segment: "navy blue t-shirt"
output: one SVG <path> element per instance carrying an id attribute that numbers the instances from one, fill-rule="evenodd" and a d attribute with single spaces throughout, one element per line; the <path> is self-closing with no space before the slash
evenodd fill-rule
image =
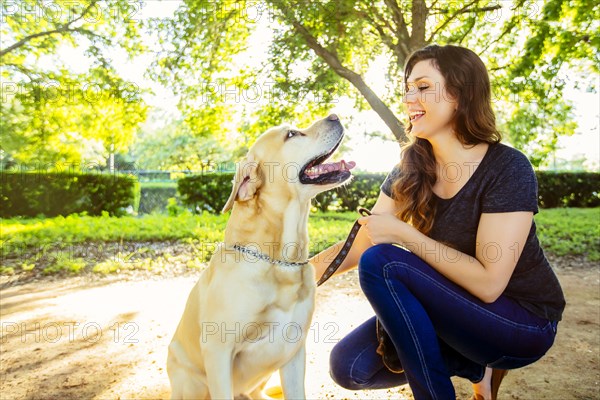
<path id="1" fill-rule="evenodd" d="M 482 213 L 496 213 L 524 211 L 538 212 L 537 180 L 531 164 L 524 154 L 515 149 L 500 143 L 490 145 L 484 157 L 467 182 L 455 196 L 449 199 L 442 199 L 434 194 L 435 217 L 432 229 L 429 234 L 431 238 L 471 256 L 475 257 L 477 227 Z M 535 222 L 533 222 L 530 231 L 514 271 L 503 294 L 507 297 L 514 299 L 526 309 L 541 317 L 554 321 L 560 321 L 566 303 L 561 287 L 538 241 Z M 381 190 L 392 199 L 392 183 L 402 173 L 397 165 L 390 173 L 382 185 Z M 499 257 L 496 249 L 491 244 L 487 254 L 491 257 Z"/>

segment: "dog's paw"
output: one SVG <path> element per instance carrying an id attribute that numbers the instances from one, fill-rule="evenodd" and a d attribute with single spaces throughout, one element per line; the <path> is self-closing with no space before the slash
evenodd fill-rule
<path id="1" fill-rule="evenodd" d="M 284 399 L 282 387 L 278 385 L 277 385 L 266 388 L 264 391 L 265 394 L 267 399 Z"/>

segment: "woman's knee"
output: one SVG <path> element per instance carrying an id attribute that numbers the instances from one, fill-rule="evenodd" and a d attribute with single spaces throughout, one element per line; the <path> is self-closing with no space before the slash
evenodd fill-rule
<path id="1" fill-rule="evenodd" d="M 368 291 L 372 288 L 379 288 L 384 281 L 384 268 L 389 262 L 394 261 L 402 262 L 410 252 L 392 244 L 379 244 L 371 247 L 364 252 L 361 257 L 358 264 L 359 276 L 359 281 L 363 291 Z"/>
<path id="2" fill-rule="evenodd" d="M 330 374 L 332 379 L 339 385 L 347 389 L 354 390 L 360 390 L 370 388 L 377 384 L 372 379 L 382 367 L 381 358 L 376 352 L 378 344 L 376 333 L 376 317 L 373 316 L 361 324 L 340 340 L 333 348 L 330 354 Z"/>
<path id="3" fill-rule="evenodd" d="M 339 345 L 334 346 L 330 354 L 330 375 L 333 381 L 338 385 L 349 390 L 361 390 L 366 388 L 353 377 L 352 371 L 355 360 L 349 355 L 346 349 L 338 344 Z"/>

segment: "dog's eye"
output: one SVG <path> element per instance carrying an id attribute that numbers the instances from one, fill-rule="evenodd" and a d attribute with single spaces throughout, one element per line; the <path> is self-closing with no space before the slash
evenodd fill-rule
<path id="1" fill-rule="evenodd" d="M 287 132 L 286 139 L 289 139 L 297 135 L 301 135 L 303 134 L 299 132 L 294 130 L 290 130 Z"/>

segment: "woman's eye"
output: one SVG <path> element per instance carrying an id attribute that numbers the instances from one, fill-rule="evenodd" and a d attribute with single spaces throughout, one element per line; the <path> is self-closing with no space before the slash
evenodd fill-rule
<path id="1" fill-rule="evenodd" d="M 425 90 L 429 88 L 429 85 L 423 85 L 419 86 L 411 85 L 407 85 L 405 90 L 407 94 L 408 93 L 416 93 L 417 91 L 421 91 Z"/>

